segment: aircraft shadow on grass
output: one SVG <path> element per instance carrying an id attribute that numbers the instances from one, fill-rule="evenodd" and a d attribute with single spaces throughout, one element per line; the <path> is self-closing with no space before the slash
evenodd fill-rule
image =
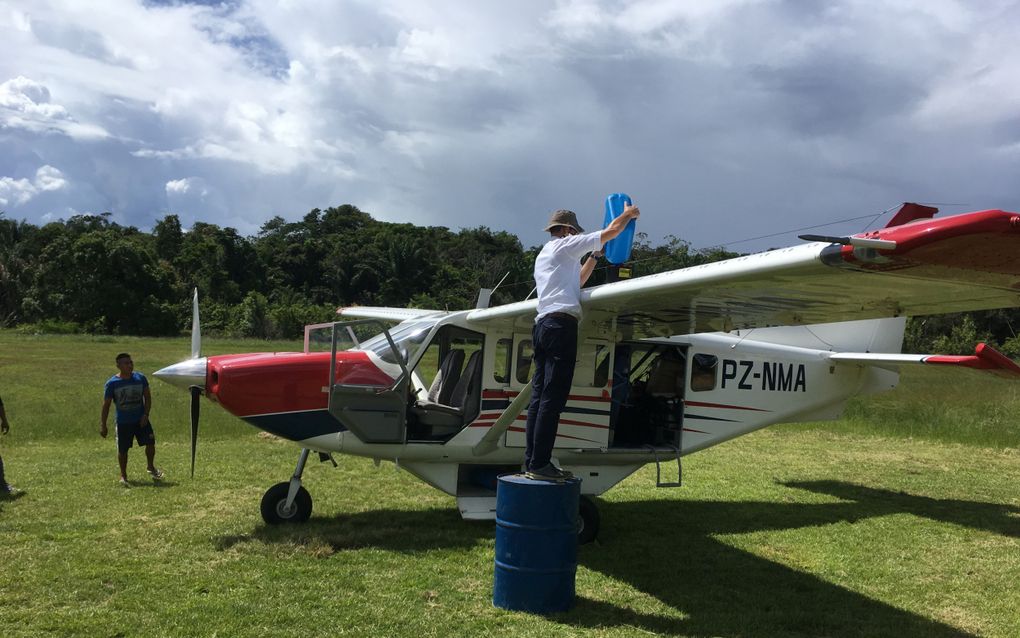
<path id="1" fill-rule="evenodd" d="M 870 598 L 830 582 L 725 544 L 716 536 L 761 531 L 817 527 L 887 515 L 905 513 L 1020 538 L 1020 507 L 959 500 L 942 500 L 833 481 L 781 483 L 786 487 L 839 497 L 844 502 L 823 504 L 669 500 L 602 503 L 603 531 L 600 543 L 580 548 L 579 565 L 628 584 L 673 609 L 677 616 L 649 614 L 588 597 L 580 590 L 575 608 L 551 617 L 562 624 L 582 628 L 630 626 L 654 633 L 695 635 L 768 637 L 779 636 L 880 636 L 942 638 L 971 636 L 966 632 Z M 373 547 L 392 551 L 416 553 L 438 548 L 471 547 L 493 536 L 492 523 L 464 524 L 454 509 L 378 510 L 313 519 L 301 526 L 257 526 L 253 533 L 219 538 L 216 545 L 222 550 L 243 542 L 327 544 L 336 551 Z"/>
<path id="2" fill-rule="evenodd" d="M 217 539 L 216 544 L 219 549 L 227 549 L 242 542 L 285 543 L 312 546 L 328 546 L 337 552 L 370 547 L 405 553 L 422 552 L 440 548 L 473 547 L 479 542 L 494 535 L 491 521 L 464 523 L 456 509 L 438 508 L 425 510 L 372 510 L 351 514 L 340 514 L 333 517 L 317 517 L 314 513 L 309 521 L 300 525 L 259 525 L 249 534 L 227 536 Z"/>
<path id="3" fill-rule="evenodd" d="M 649 501 L 604 504 L 603 547 L 584 547 L 578 561 L 587 568 L 627 583 L 678 611 L 684 618 L 639 614 L 602 602 L 581 598 L 574 609 L 558 617 L 565 624 L 592 627 L 630 624 L 652 632 L 728 636 L 909 636 L 942 637 L 972 635 L 963 631 L 889 605 L 813 576 L 730 546 L 715 538 L 719 535 L 815 527 L 887 515 L 905 513 L 1013 537 L 1020 537 L 1020 508 L 992 503 L 936 499 L 833 481 L 782 483 L 787 487 L 821 493 L 843 499 L 841 503 L 809 504 L 762 502 L 687 501 Z"/>

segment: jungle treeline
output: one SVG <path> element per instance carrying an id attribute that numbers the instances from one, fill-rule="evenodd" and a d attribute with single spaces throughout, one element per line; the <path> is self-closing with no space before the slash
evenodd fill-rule
<path id="1" fill-rule="evenodd" d="M 493 304 L 522 300 L 533 290 L 532 266 L 539 247 L 524 248 L 515 235 L 482 226 L 458 231 L 379 221 L 350 204 L 309 211 L 300 221 L 290 222 L 278 216 L 266 221 L 254 236 L 243 236 L 236 229 L 198 221 L 185 230 L 176 214 L 167 214 L 148 232 L 114 222 L 110 213 L 79 215 L 40 226 L 0 216 L 0 326 L 26 331 L 161 336 L 177 335 L 190 329 L 191 289 L 199 288 L 204 331 L 214 334 L 268 339 L 300 337 L 305 324 L 332 321 L 339 306 L 368 305 L 453 309 L 473 307 L 480 288 L 491 288 L 503 280 L 493 296 Z M 1020 312 L 1014 309 L 911 319 L 904 350 L 970 353 L 976 341 L 987 340 L 1017 357 L 1020 343 L 1013 331 L 1020 323 Z M 693 250 L 687 242 L 670 235 L 658 246 L 639 233 L 632 255 L 633 277 L 737 256 L 722 249 Z M 604 283 L 606 269 L 597 269 L 588 285 Z"/>

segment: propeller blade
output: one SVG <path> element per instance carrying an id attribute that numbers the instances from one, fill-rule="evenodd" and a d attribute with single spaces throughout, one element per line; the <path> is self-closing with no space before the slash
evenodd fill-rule
<path id="1" fill-rule="evenodd" d="M 198 288 L 194 288 L 193 305 L 193 318 L 191 340 L 191 358 L 194 359 L 200 357 L 201 343 L 201 335 L 199 311 Z"/>
<path id="2" fill-rule="evenodd" d="M 192 385 L 191 389 L 191 478 L 194 478 L 197 442 L 198 426 L 200 410 L 200 406 L 201 388 Z"/>

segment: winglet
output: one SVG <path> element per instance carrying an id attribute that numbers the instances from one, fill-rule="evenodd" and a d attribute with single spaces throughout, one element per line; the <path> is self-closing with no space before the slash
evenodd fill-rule
<path id="1" fill-rule="evenodd" d="M 999 376 L 1008 377 L 1020 377 L 1020 366 L 1008 357 L 987 344 L 982 342 L 975 347 L 975 355 L 966 356 L 934 355 L 925 358 L 924 362 L 928 364 L 947 365 L 956 365 L 979 370 L 986 370 Z"/>

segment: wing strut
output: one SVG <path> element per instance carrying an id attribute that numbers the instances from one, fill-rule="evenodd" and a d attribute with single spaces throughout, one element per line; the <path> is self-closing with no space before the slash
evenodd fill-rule
<path id="1" fill-rule="evenodd" d="M 495 450 L 500 438 L 523 411 L 529 402 L 532 394 L 532 386 L 529 382 L 497 419 L 481 439 L 472 449 L 472 453 L 476 456 L 484 455 Z"/>

